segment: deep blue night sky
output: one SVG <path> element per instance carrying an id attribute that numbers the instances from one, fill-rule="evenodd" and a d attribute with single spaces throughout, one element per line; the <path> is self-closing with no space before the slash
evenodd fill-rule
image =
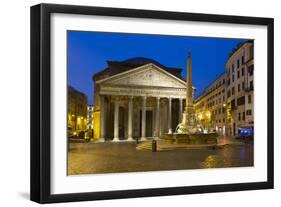
<path id="1" fill-rule="evenodd" d="M 71 85 L 88 96 L 89 105 L 93 103 L 93 86 L 92 75 L 97 72 L 102 70 L 107 67 L 106 60 L 121 61 L 134 57 L 144 57 L 153 59 L 166 66 L 171 67 L 178 67 L 183 69 L 182 75 L 185 79 L 186 73 L 186 62 L 188 49 L 190 49 L 192 59 L 193 75 L 193 84 L 197 89 L 197 95 L 203 91 L 205 87 L 223 72 L 225 63 L 230 52 L 236 47 L 238 43 L 244 42 L 246 40 L 233 39 L 192 37 L 148 35 L 136 34 L 127 34 L 92 32 L 68 31 L 68 85 Z"/>

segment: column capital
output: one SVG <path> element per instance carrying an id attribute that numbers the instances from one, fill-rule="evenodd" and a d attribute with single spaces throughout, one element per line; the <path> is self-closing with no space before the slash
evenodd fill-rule
<path id="1" fill-rule="evenodd" d="M 131 96 L 128 96 L 128 98 L 130 101 L 133 100 L 134 96 L 133 95 L 129 95 Z"/>
<path id="2" fill-rule="evenodd" d="M 99 94 L 99 98 L 102 99 L 103 99 L 107 96 L 103 94 Z"/>
<path id="3" fill-rule="evenodd" d="M 142 96 L 142 99 L 145 100 L 147 99 L 147 96 Z"/>

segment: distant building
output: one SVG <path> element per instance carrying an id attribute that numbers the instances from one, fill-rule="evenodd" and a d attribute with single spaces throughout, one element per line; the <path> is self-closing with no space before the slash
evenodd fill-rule
<path id="1" fill-rule="evenodd" d="M 86 130 L 87 126 L 87 105 L 88 103 L 87 96 L 83 93 L 77 90 L 71 86 L 68 86 L 68 120 L 68 131 L 69 135 L 77 134 L 81 131 Z"/>
<path id="2" fill-rule="evenodd" d="M 211 132 L 215 131 L 221 134 L 225 134 L 226 124 L 226 89 L 225 78 L 226 74 L 223 73 L 205 89 L 201 95 L 195 99 L 194 103 L 195 109 L 197 115 L 197 119 L 201 124 L 206 131 Z"/>
<path id="3" fill-rule="evenodd" d="M 241 131 L 248 131 L 254 129 L 254 80 L 253 76 L 254 70 L 253 41 L 248 41 L 238 46 L 230 55 L 226 63 L 226 71 L 207 87 L 201 95 L 195 99 L 194 103 L 197 115 L 202 125 L 210 131 L 216 131 L 220 133 L 234 136 L 238 135 Z"/>
<path id="4" fill-rule="evenodd" d="M 88 105 L 87 108 L 87 129 L 92 130 L 93 128 L 93 113 L 94 109 L 93 105 Z"/>
<path id="5" fill-rule="evenodd" d="M 94 139 L 99 140 L 111 140 L 116 141 L 123 140 L 127 140 L 131 141 L 136 138 L 144 140 L 154 137 L 158 137 L 165 133 L 173 133 L 180 122 L 184 106 L 184 100 L 186 97 L 186 84 L 181 75 L 182 69 L 178 68 L 173 68 L 164 66 L 154 60 L 146 58 L 133 58 L 125 61 L 107 61 L 108 66 L 103 70 L 93 75 L 94 87 Z"/>

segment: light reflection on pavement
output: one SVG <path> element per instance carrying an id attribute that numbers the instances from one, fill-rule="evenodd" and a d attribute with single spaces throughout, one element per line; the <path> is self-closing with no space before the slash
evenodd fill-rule
<path id="1" fill-rule="evenodd" d="M 70 143 L 68 157 L 68 175 L 103 173 L 126 172 L 156 171 L 163 170 L 197 169 L 212 168 L 240 167 L 253 166 L 253 144 L 226 145 L 222 147 L 214 149 L 209 148 L 195 149 L 187 149 L 158 152 L 154 152 L 147 150 L 136 150 L 136 143 L 124 142 L 116 143 L 107 142 L 103 143 Z"/>

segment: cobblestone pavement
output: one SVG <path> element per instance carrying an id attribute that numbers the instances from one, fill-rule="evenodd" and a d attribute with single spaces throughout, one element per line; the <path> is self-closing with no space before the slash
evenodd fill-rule
<path id="1" fill-rule="evenodd" d="M 147 150 L 136 150 L 136 143 L 128 142 L 113 143 L 106 142 L 104 143 L 70 143 L 68 157 L 68 174 L 71 175 L 84 174 L 105 173 L 128 172 L 153 171 L 166 170 L 194 169 L 211 168 L 241 167 L 246 166 L 253 166 L 253 144 L 233 145 L 227 145 L 217 149 L 204 148 L 200 149 L 189 149 L 158 152 L 154 152 Z"/>

